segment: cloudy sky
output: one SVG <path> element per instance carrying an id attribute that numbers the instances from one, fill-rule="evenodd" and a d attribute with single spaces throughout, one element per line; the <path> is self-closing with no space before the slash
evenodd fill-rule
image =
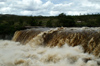
<path id="1" fill-rule="evenodd" d="M 0 14 L 9 14 L 24 15 L 31 15 L 35 16 L 39 15 L 48 16 L 53 16 L 57 15 L 61 13 L 66 13 L 68 15 L 77 15 L 91 13 L 100 13 L 100 0 L 0 0 Z"/>

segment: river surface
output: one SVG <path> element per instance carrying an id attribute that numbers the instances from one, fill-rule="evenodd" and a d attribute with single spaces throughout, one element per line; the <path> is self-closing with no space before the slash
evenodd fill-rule
<path id="1" fill-rule="evenodd" d="M 84 48 L 80 45 L 82 44 L 75 46 L 73 46 L 73 47 L 66 43 L 64 43 L 61 47 L 57 46 L 49 47 L 51 46 L 46 46 L 38 44 L 37 44 L 39 37 L 38 40 L 35 36 L 36 39 L 33 40 L 33 39 L 28 42 L 27 43 L 23 45 L 22 43 L 13 41 L 11 40 L 0 40 L 0 66 L 100 66 L 100 58 L 96 56 L 91 53 L 89 54 L 88 52 L 84 52 Z M 39 36 L 43 34 L 43 33 L 39 35 L 36 36 Z"/>

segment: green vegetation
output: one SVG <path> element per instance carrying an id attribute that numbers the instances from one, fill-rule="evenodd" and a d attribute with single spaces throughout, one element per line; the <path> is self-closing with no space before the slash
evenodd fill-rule
<path id="1" fill-rule="evenodd" d="M 73 16 L 67 15 L 63 13 L 62 13 L 57 16 L 48 16 L 50 17 L 44 16 L 25 16 L 11 15 L 6 14 L 4 15 L 0 14 L 0 34 L 12 34 L 16 31 L 18 30 L 25 29 L 25 26 L 34 26 L 49 27 L 62 27 L 60 26 L 67 27 L 80 27 L 84 26 L 93 27 L 100 27 L 100 14 L 94 14 L 82 15 L 78 16 L 80 15 Z"/>
<path id="2" fill-rule="evenodd" d="M 73 20 L 72 16 L 67 16 L 63 13 L 62 13 L 58 15 L 58 18 L 59 26 L 67 27 L 71 27 L 76 26 L 74 19 Z"/>

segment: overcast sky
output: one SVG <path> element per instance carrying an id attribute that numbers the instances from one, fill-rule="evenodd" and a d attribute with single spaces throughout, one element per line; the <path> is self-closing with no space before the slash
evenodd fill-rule
<path id="1" fill-rule="evenodd" d="M 9 14 L 24 15 L 31 15 L 35 16 L 39 15 L 48 16 L 53 16 L 57 15 L 61 13 L 66 13 L 68 15 L 77 15 L 91 13 L 100 13 L 100 0 L 0 0 L 0 14 Z"/>

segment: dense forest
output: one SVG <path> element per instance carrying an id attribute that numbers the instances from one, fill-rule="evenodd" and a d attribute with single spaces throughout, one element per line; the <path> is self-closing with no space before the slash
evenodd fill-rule
<path id="1" fill-rule="evenodd" d="M 65 13 L 62 13 L 56 16 L 22 16 L 14 15 L 4 14 L 0 14 L 0 34 L 12 34 L 17 30 L 21 30 L 31 26 L 35 27 L 39 26 L 38 27 L 40 26 L 41 27 L 62 27 L 60 26 L 67 27 L 81 27 L 85 26 L 90 27 L 99 27 L 100 25 L 100 14 L 94 14 L 80 15 L 74 15 L 74 16 L 63 14 Z"/>

